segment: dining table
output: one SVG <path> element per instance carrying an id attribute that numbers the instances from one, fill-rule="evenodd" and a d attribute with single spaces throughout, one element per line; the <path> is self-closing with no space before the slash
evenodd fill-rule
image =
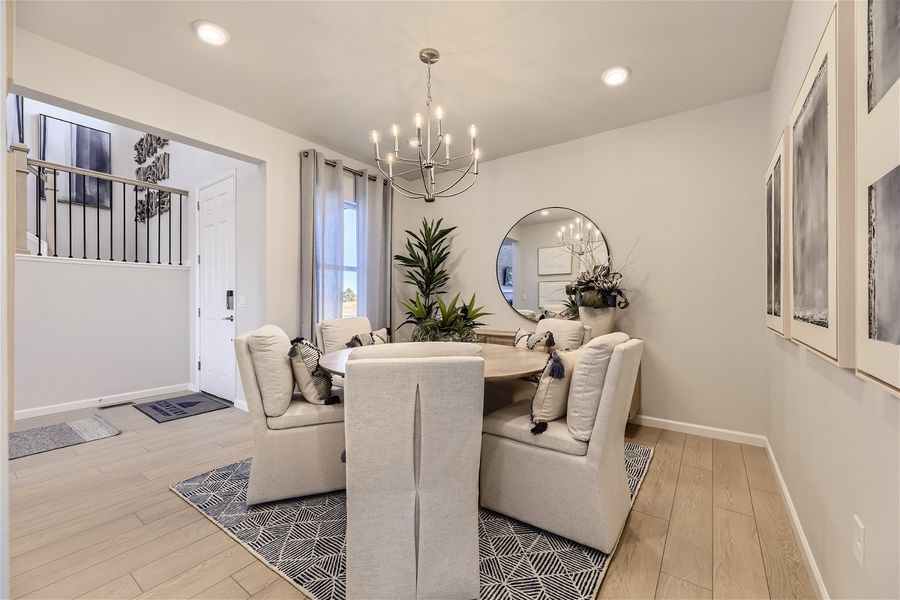
<path id="1" fill-rule="evenodd" d="M 548 357 L 546 353 L 499 344 L 482 343 L 478 345 L 482 348 L 482 357 L 485 363 L 484 376 L 485 381 L 498 381 L 519 379 L 541 373 L 546 365 Z M 346 374 L 346 364 L 353 348 L 348 348 L 335 351 L 322 355 L 319 360 L 319 366 L 331 374 L 342 376 Z"/>

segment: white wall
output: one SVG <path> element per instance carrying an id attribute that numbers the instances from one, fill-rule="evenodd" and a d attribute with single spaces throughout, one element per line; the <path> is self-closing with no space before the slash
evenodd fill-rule
<path id="1" fill-rule="evenodd" d="M 549 147 L 484 163 L 477 184 L 466 194 L 429 205 L 403 198 L 395 199 L 394 248 L 400 252 L 405 228 L 415 228 L 423 215 L 445 218 L 445 225 L 458 225 L 453 242 L 453 277 L 449 289 L 467 296 L 473 292 L 493 315 L 484 319 L 490 326 L 512 330 L 535 325 L 514 313 L 506 304 L 497 286 L 494 258 L 507 230 L 526 213 L 548 206 L 565 206 L 582 212 L 602 229 L 615 260 L 621 261 L 640 235 L 633 264 L 625 269 L 625 284 L 633 305 L 618 318 L 621 329 L 646 340 L 642 385 L 642 411 L 645 415 L 761 434 L 766 430 L 764 320 L 758 304 L 764 296 L 764 254 L 749 250 L 764 247 L 764 205 L 758 198 L 759 173 L 765 150 L 767 95 L 760 94 Z M 408 294 L 397 273 L 394 278 L 398 294 Z"/>
<path id="2" fill-rule="evenodd" d="M 16 257 L 16 286 L 15 393 L 17 418 L 35 415 L 54 405 L 188 383 L 188 312 L 186 308 L 190 269 L 128 264 L 104 265 L 91 261 L 30 257 Z"/>
<path id="3" fill-rule="evenodd" d="M 15 62 L 12 77 L 12 91 L 135 128 L 264 165 L 265 193 L 264 228 L 259 221 L 253 224 L 256 238 L 265 248 L 265 261 L 253 259 L 253 267 L 264 267 L 264 272 L 255 274 L 255 281 L 262 284 L 265 320 L 280 325 L 289 333 L 299 331 L 299 183 L 300 151 L 315 147 L 314 143 L 135 73 L 18 28 L 15 43 Z M 343 159 L 347 166 L 363 169 L 365 165 L 319 146 L 330 158 Z"/>
<path id="4" fill-rule="evenodd" d="M 900 435 L 900 401 L 874 384 L 858 379 L 851 370 L 838 368 L 791 342 L 767 332 L 764 353 L 767 364 L 768 398 L 768 437 L 830 596 L 837 598 L 900 598 Z M 835 2 L 794 2 L 771 85 L 767 148 L 771 155 L 783 127 L 788 124 L 791 109 Z M 859 515 L 866 528 L 865 571 L 859 569 L 852 554 L 853 514 Z M 759 195 L 765 166 L 764 161 L 756 172 Z"/>

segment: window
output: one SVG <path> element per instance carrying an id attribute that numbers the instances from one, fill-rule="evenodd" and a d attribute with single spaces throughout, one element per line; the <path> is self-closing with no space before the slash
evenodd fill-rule
<path id="1" fill-rule="evenodd" d="M 358 286 L 357 279 L 358 265 L 357 242 L 357 205 L 355 199 L 355 192 L 356 178 L 352 173 L 343 172 L 343 198 L 344 202 L 343 217 L 343 234 L 344 244 L 343 253 L 342 288 L 343 292 L 342 305 L 342 317 L 358 317 Z"/>

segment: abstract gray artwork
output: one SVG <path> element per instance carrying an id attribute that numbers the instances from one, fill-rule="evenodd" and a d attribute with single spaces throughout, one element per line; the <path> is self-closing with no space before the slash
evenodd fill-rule
<path id="1" fill-rule="evenodd" d="M 900 3 L 896 0 L 868 0 L 868 104 L 869 112 L 873 109 L 885 94 L 900 77 Z"/>
<path id="2" fill-rule="evenodd" d="M 887 342 L 900 345 L 900 165 L 869 187 L 868 222 L 868 327 L 870 339 Z"/>
<path id="3" fill-rule="evenodd" d="M 792 164 L 792 199 L 793 281 L 794 319 L 822 327 L 829 327 L 828 218 L 828 80 L 826 59 L 820 67 L 793 127 Z"/>
<path id="4" fill-rule="evenodd" d="M 772 314 L 777 317 L 781 316 L 781 280 L 782 274 L 781 270 L 782 252 L 781 246 L 782 242 L 781 169 L 781 159 L 780 156 L 775 165 L 772 178 L 773 182 L 772 219 L 772 233 L 773 237 L 771 262 L 772 266 L 773 307 Z"/>
<path id="5" fill-rule="evenodd" d="M 767 315 L 773 315 L 773 296 L 774 292 L 773 281 L 773 233 L 772 194 L 773 190 L 772 187 L 773 179 L 770 175 L 766 183 L 766 201 L 767 223 Z"/>

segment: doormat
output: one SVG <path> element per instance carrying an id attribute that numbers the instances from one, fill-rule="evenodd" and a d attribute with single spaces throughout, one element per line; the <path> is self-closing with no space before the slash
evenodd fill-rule
<path id="1" fill-rule="evenodd" d="M 134 407 L 157 422 L 162 423 L 223 409 L 233 406 L 226 402 L 201 393 L 195 393 L 179 397 L 137 404 Z"/>
<path id="2" fill-rule="evenodd" d="M 92 417 L 19 431 L 9 433 L 9 459 L 14 459 L 118 435 L 121 431 L 110 424 L 103 418 L 96 415 Z"/>

